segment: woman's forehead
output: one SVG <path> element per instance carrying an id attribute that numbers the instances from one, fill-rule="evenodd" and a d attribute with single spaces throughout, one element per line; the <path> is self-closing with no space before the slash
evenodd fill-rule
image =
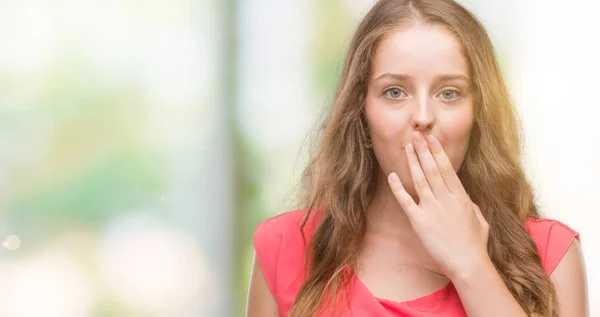
<path id="1" fill-rule="evenodd" d="M 445 74 L 461 74 L 465 76 L 469 74 L 467 61 L 463 54 L 461 45 L 453 33 L 440 26 L 424 25 L 420 24 L 409 28 L 397 30 L 390 34 L 382 41 L 377 49 L 372 66 L 372 79 L 377 78 L 386 73 L 405 74 L 414 77 L 422 76 L 433 77 Z"/>

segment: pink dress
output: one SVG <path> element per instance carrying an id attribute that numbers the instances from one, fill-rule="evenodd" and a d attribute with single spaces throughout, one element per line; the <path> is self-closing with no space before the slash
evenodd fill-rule
<path id="1" fill-rule="evenodd" d="M 301 210 L 297 210 L 284 213 L 266 220 L 258 225 L 253 238 L 256 256 L 271 292 L 277 304 L 280 317 L 288 316 L 294 301 L 302 284 L 304 273 L 303 269 L 305 250 L 299 227 L 303 214 Z M 467 317 L 456 290 L 451 283 L 445 287 L 428 295 L 410 301 L 400 302 L 383 299 L 373 296 L 363 283 L 355 275 L 350 292 L 350 311 L 352 316 L 394 317 Z M 547 219 L 535 219 L 529 218 L 525 225 L 526 229 L 536 243 L 543 267 L 548 275 L 550 275 L 564 255 L 574 239 L 579 239 L 579 234 L 559 221 Z M 316 227 L 316 221 L 308 221 L 305 230 L 305 235 L 308 240 Z"/>

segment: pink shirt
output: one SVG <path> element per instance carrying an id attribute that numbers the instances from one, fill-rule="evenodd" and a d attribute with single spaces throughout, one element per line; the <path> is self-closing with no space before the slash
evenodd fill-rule
<path id="1" fill-rule="evenodd" d="M 299 227 L 303 214 L 301 210 L 297 210 L 284 213 L 266 220 L 258 225 L 253 238 L 257 259 L 263 271 L 265 278 L 278 306 L 279 316 L 287 316 L 303 282 L 303 269 L 305 250 Z M 467 317 L 456 290 L 451 283 L 445 287 L 428 295 L 409 301 L 399 302 L 378 298 L 372 295 L 363 283 L 355 275 L 350 292 L 350 310 L 353 316 L 394 317 Z M 548 275 L 550 275 L 564 255 L 574 239 L 579 239 L 578 233 L 559 221 L 547 219 L 537 219 L 529 218 L 524 226 L 537 246 L 543 267 Z M 305 235 L 308 241 L 317 223 L 313 220 L 308 222 L 305 228 Z"/>

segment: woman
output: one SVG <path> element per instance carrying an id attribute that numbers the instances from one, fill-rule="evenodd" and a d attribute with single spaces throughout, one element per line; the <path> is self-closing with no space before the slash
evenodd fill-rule
<path id="1" fill-rule="evenodd" d="M 518 123 L 487 33 L 473 15 L 452 0 L 380 0 L 359 25 L 349 48 L 332 109 L 324 125 L 318 148 L 304 175 L 303 209 L 282 214 L 260 224 L 254 236 L 255 258 L 250 284 L 247 316 L 460 316 L 481 317 L 505 316 L 582 317 L 588 315 L 584 267 L 577 233 L 558 221 L 540 218 L 534 202 L 532 190 L 521 165 Z"/>

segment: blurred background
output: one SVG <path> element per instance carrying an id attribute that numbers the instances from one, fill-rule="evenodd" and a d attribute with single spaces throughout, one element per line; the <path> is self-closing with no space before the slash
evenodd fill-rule
<path id="1" fill-rule="evenodd" d="M 302 150 L 304 138 L 330 102 L 346 48 L 356 24 L 375 1 L 360 0 L 0 0 L 0 317 L 132 317 L 243 316 L 252 251 L 251 236 L 258 221 L 296 207 L 294 191 L 305 160 Z M 542 211 L 579 231 L 587 265 L 592 316 L 600 316 L 600 194 L 600 123 L 600 99 L 596 96 L 600 66 L 598 4 L 591 0 L 572 0 L 567 4 L 553 0 L 460 0 L 480 18 L 489 31 L 523 119 L 526 136 L 526 168 L 536 189 Z"/>

